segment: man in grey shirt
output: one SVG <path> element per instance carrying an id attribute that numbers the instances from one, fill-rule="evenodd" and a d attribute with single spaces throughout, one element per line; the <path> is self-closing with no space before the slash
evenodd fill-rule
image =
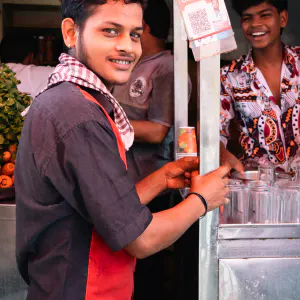
<path id="1" fill-rule="evenodd" d="M 141 39 L 143 52 L 141 59 L 134 69 L 128 82 L 124 85 L 114 87 L 113 94 L 123 107 L 134 129 L 135 135 L 134 143 L 127 155 L 130 176 L 136 183 L 173 159 L 174 86 L 174 65 L 173 55 L 166 48 L 165 40 L 168 36 L 170 25 L 170 12 L 165 2 L 161 0 L 150 0 L 144 14 L 144 31 Z M 135 291 L 134 300 L 165 299 L 163 291 L 164 277 L 163 279 L 164 253 L 162 252 L 138 262 L 135 277 Z M 152 213 L 167 209 L 169 205 L 170 192 L 166 192 L 152 201 L 148 206 Z"/>
<path id="2" fill-rule="evenodd" d="M 154 171 L 167 162 L 172 160 L 172 152 L 169 145 L 173 142 L 173 136 L 172 131 L 174 112 L 174 74 L 173 57 L 170 51 L 166 50 L 165 39 L 167 38 L 170 24 L 170 12 L 164 1 L 159 1 L 153 0 L 148 2 L 148 6 L 144 14 L 144 31 L 141 39 L 143 52 L 141 59 L 135 68 L 128 82 L 124 85 L 114 87 L 113 95 L 118 99 L 125 111 L 135 131 L 135 142 L 127 156 L 131 177 L 137 182 Z"/>

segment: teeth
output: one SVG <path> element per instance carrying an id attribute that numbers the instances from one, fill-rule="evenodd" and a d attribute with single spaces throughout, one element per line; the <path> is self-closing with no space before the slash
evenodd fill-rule
<path id="1" fill-rule="evenodd" d="M 129 61 L 119 60 L 111 60 L 112 62 L 120 64 L 128 65 L 131 63 Z"/>
<path id="2" fill-rule="evenodd" d="M 265 32 L 258 32 L 251 34 L 254 36 L 261 36 L 267 33 Z"/>

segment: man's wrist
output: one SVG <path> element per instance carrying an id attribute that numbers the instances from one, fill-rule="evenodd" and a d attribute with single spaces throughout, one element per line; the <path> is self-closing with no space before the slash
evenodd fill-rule
<path id="1" fill-rule="evenodd" d="M 187 196 L 187 197 L 191 195 L 193 195 L 197 196 L 202 203 L 204 207 L 205 210 L 203 216 L 202 214 L 201 218 L 205 217 L 206 213 L 207 215 L 208 209 L 208 204 L 205 198 L 200 194 L 196 192 L 190 192 Z"/>
<path id="2" fill-rule="evenodd" d="M 207 211 L 207 210 L 204 204 L 195 193 L 191 192 L 185 197 L 184 201 L 189 200 L 194 202 L 196 206 L 195 208 L 195 212 L 197 212 L 197 218 L 202 218 L 206 215 Z M 197 206 L 197 210 L 196 208 Z"/>
<path id="3" fill-rule="evenodd" d="M 168 167 L 169 163 L 165 164 L 160 170 L 162 171 L 162 175 L 164 179 L 162 182 L 164 183 L 164 187 L 163 190 L 169 189 L 168 188 L 168 178 L 169 180 L 168 173 Z"/>

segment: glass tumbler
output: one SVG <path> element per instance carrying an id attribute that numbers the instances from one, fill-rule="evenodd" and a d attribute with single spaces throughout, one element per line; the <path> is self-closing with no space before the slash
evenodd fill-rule
<path id="1" fill-rule="evenodd" d="M 273 165 L 267 164 L 269 165 L 259 165 L 258 170 L 258 180 L 268 182 L 271 186 L 275 184 L 276 178 L 275 168 Z"/>
<path id="2" fill-rule="evenodd" d="M 281 181 L 276 183 L 275 188 L 276 201 L 278 202 L 279 208 L 279 222 L 284 223 L 300 223 L 300 182 Z"/>
<path id="3" fill-rule="evenodd" d="M 220 211 L 222 215 L 221 216 L 221 223 L 226 224 L 244 224 L 248 223 L 249 201 L 248 193 L 246 191 L 246 187 L 241 181 L 237 180 L 229 180 L 227 187 L 229 187 L 229 193 L 225 196 L 230 199 L 230 204 L 223 206 Z"/>
<path id="4" fill-rule="evenodd" d="M 297 165 L 294 169 L 295 173 L 293 179 L 293 181 L 300 183 L 300 165 Z"/>
<path id="5" fill-rule="evenodd" d="M 259 181 L 253 181 L 248 185 L 249 201 L 250 212 L 249 213 L 249 218 L 251 223 L 272 223 L 276 222 L 274 214 L 274 211 L 278 210 L 276 204 L 273 200 L 273 196 L 272 187 L 268 186 L 269 182 Z"/>

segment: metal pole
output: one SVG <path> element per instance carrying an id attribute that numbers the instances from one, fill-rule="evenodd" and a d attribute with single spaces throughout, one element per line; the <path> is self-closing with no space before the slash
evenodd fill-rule
<path id="1" fill-rule="evenodd" d="M 177 142 L 178 132 L 178 128 L 188 126 L 188 66 L 187 43 L 187 38 L 177 0 L 173 0 L 173 5 L 174 41 L 174 125 L 175 137 L 174 141 Z M 176 144 L 174 149 L 176 153 Z"/>
<path id="2" fill-rule="evenodd" d="M 219 131 L 220 103 L 219 99 L 220 95 L 220 55 L 202 60 L 198 65 L 198 126 L 200 157 L 200 174 L 204 174 L 219 167 Z M 219 209 L 209 212 L 206 217 L 200 221 L 199 230 L 199 300 L 218 300 L 218 284 L 219 280 L 217 250 L 217 229 L 219 222 Z"/>

